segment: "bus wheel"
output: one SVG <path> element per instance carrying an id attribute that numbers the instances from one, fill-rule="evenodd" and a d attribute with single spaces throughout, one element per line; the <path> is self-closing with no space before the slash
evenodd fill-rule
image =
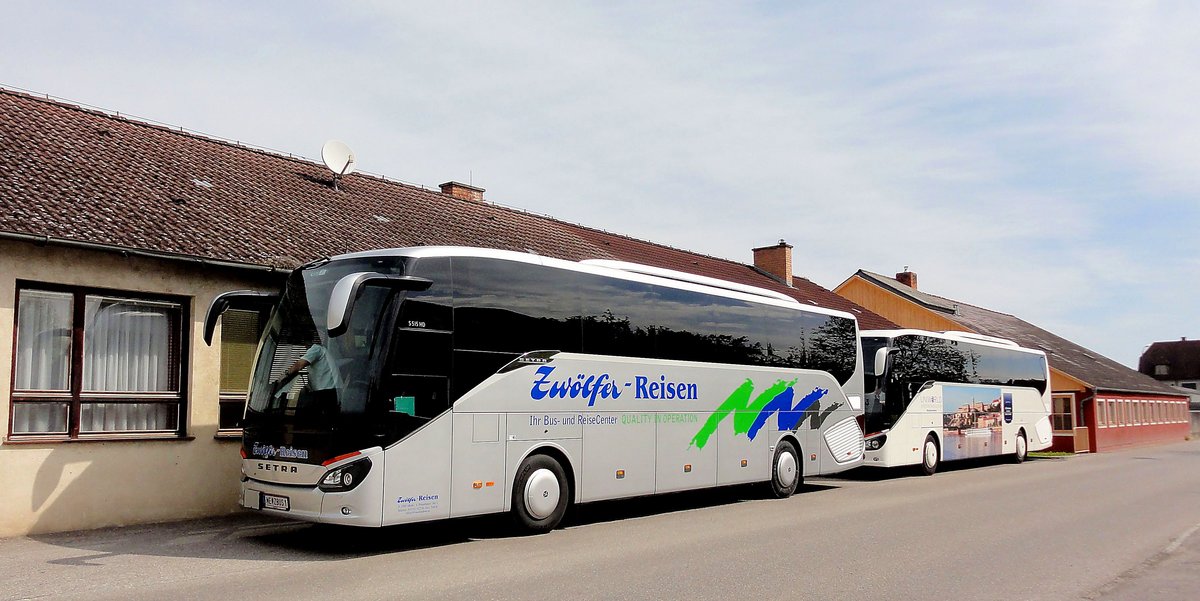
<path id="1" fill-rule="evenodd" d="M 549 456 L 537 454 L 526 458 L 519 467 L 513 488 L 512 507 L 513 516 L 519 527 L 529 532 L 540 533 L 549 531 L 556 527 L 565 515 L 569 499 L 569 492 L 564 471 L 559 462 Z"/>
<path id="2" fill-rule="evenodd" d="M 1020 430 L 1017 436 L 1015 447 L 1016 447 L 1016 455 L 1015 459 L 1017 464 L 1024 462 L 1027 457 L 1028 452 L 1026 435 L 1024 430 Z"/>
<path id="3" fill-rule="evenodd" d="M 797 489 L 802 479 L 797 452 L 791 441 L 783 440 L 778 443 L 773 462 L 771 485 L 772 493 L 778 498 L 786 498 L 791 496 Z"/>
<path id="4" fill-rule="evenodd" d="M 922 456 L 923 456 L 922 465 L 925 475 L 933 475 L 937 470 L 940 463 L 940 450 L 937 443 L 936 437 L 932 434 L 927 436 L 924 444 Z"/>

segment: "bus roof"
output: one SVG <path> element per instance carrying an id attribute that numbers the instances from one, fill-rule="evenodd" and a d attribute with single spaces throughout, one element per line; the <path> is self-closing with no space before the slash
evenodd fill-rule
<path id="1" fill-rule="evenodd" d="M 454 246 L 423 246 L 374 250 L 335 256 L 331 260 L 394 256 L 418 258 L 427 257 L 464 257 L 487 258 L 527 263 L 697 292 L 701 292 L 751 302 L 794 309 L 820 314 L 857 320 L 854 315 L 846 312 L 814 305 L 808 306 L 791 297 L 762 288 L 676 271 L 624 262 L 610 262 L 591 260 L 576 262 L 542 256 L 530 253 L 474 247 Z"/>
<path id="2" fill-rule="evenodd" d="M 915 335 L 948 340 L 954 340 L 975 343 L 1000 348 L 1007 348 L 1017 351 L 1045 355 L 1044 351 L 1020 346 L 1019 344 L 1011 340 L 964 331 L 946 331 L 938 332 L 916 329 L 892 329 L 890 330 L 864 330 L 860 332 L 860 337 L 881 337 L 892 338 L 904 335 Z"/>

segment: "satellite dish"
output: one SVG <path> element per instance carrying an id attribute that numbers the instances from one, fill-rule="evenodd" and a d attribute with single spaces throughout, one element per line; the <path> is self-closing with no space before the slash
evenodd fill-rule
<path id="1" fill-rule="evenodd" d="M 335 180 L 343 176 L 354 172 L 355 158 L 353 151 L 343 142 L 336 140 L 329 140 L 323 145 L 321 155 L 324 163 L 335 175 Z"/>

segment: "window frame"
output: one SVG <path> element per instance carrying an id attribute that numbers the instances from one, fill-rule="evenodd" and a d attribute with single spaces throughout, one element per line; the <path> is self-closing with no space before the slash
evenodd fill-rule
<path id="1" fill-rule="evenodd" d="M 237 392 L 225 391 L 220 376 L 218 382 L 218 398 L 217 431 L 214 437 L 219 438 L 240 438 L 243 431 L 242 426 L 226 427 L 221 422 L 225 407 L 231 405 L 238 405 L 244 410 L 253 380 L 247 382 L 247 391 Z M 226 359 L 223 345 L 225 341 L 225 315 L 233 311 L 243 311 L 256 313 L 258 317 L 257 340 L 254 356 L 257 357 L 257 345 L 261 343 L 261 339 L 271 315 L 273 308 L 264 308 L 259 310 L 245 309 L 231 309 L 221 316 L 221 336 L 215 345 L 221 352 L 218 364 L 218 371 L 223 370 Z M 253 364 L 251 370 L 251 379 L 253 375 Z"/>
<path id="2" fill-rule="evenodd" d="M 1052 410 L 1050 415 L 1051 419 L 1052 431 L 1059 432 L 1073 432 L 1075 425 L 1074 414 L 1073 410 L 1075 402 L 1075 396 L 1072 394 L 1052 394 Z M 1066 411 L 1058 411 L 1061 407 L 1065 407 Z M 1069 427 L 1063 428 L 1058 427 L 1065 424 Z"/>
<path id="3" fill-rule="evenodd" d="M 9 384 L 10 399 L 5 444 L 59 442 L 161 439 L 172 440 L 186 439 L 190 404 L 189 395 L 190 330 L 188 326 L 191 313 L 190 299 L 185 296 L 17 279 L 14 301 L 11 373 Z M 85 328 L 88 296 L 139 302 L 159 303 L 169 306 L 170 318 L 168 369 L 175 371 L 171 376 L 177 385 L 175 391 L 129 392 L 84 390 Z M 21 293 L 36 292 L 71 294 L 71 339 L 67 391 L 20 390 L 16 389 Z M 81 429 L 83 406 L 89 403 L 122 404 L 144 403 L 170 405 L 176 408 L 176 426 L 173 430 L 85 431 Z M 13 432 L 18 405 L 39 402 L 67 404 L 66 433 L 35 432 Z"/>

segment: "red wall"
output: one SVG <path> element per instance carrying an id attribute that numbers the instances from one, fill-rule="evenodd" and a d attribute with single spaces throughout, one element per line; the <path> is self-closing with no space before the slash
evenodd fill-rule
<path id="1" fill-rule="evenodd" d="M 1147 445 L 1182 441 L 1190 434 L 1190 422 L 1186 410 L 1186 401 L 1183 402 L 1184 409 L 1182 418 L 1174 418 L 1181 420 L 1174 423 L 1131 425 L 1100 427 L 1097 423 L 1097 403 L 1112 400 L 1160 400 L 1178 402 L 1184 401 L 1178 397 L 1143 395 L 1119 395 L 1105 394 L 1096 397 L 1097 401 L 1084 403 L 1091 442 L 1091 451 L 1098 452 Z"/>

